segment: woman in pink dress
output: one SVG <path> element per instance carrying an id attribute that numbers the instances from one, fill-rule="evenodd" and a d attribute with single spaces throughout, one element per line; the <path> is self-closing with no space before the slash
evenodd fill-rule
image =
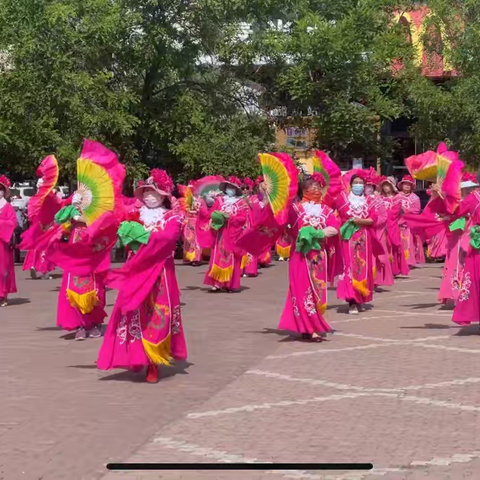
<path id="1" fill-rule="evenodd" d="M 87 225 L 81 210 L 82 196 L 77 192 L 72 196 L 71 203 L 58 212 L 54 220 L 60 225 L 56 227 L 56 233 L 46 251 L 46 259 L 64 270 L 58 298 L 57 313 L 57 326 L 68 331 L 75 331 L 75 341 L 81 341 L 102 336 L 101 326 L 107 315 L 105 311 L 105 295 L 104 276 L 109 267 L 110 252 L 114 245 L 108 237 L 104 237 L 100 231 L 98 235 L 93 235 Z M 77 250 L 82 258 L 88 249 L 92 250 L 92 255 L 102 255 L 102 260 L 94 263 L 99 268 L 92 268 L 88 265 L 83 265 L 79 268 L 74 261 Z"/>
<path id="2" fill-rule="evenodd" d="M 36 279 L 38 273 L 45 279 L 51 279 L 50 273 L 55 269 L 55 264 L 46 260 L 46 250 L 54 221 L 55 214 L 61 209 L 62 202 L 56 192 L 52 190 L 44 200 L 38 212 L 32 214 L 29 209 L 29 217 L 30 225 L 28 230 L 22 234 L 22 244 L 18 247 L 27 251 L 23 266 L 23 271 L 30 271 L 32 279 Z M 37 183 L 37 188 L 40 188 L 44 182 L 41 176 Z"/>
<path id="3" fill-rule="evenodd" d="M 363 308 L 363 304 L 369 302 L 373 299 L 374 281 L 374 269 L 376 262 L 374 255 L 374 242 L 378 243 L 375 234 L 375 223 L 377 216 L 371 200 L 364 196 L 365 174 L 360 171 L 350 177 L 350 183 L 351 189 L 350 193 L 343 191 L 337 199 L 337 210 L 343 225 L 341 230 L 342 236 L 342 246 L 344 267 L 343 272 L 338 278 L 337 297 L 349 302 L 349 313 L 357 315 Z"/>
<path id="4" fill-rule="evenodd" d="M 173 181 L 165 171 L 154 169 L 151 173 L 151 177 L 135 191 L 135 195 L 142 203 L 136 221 L 123 222 L 119 231 L 119 236 L 123 243 L 128 245 L 136 252 L 127 261 L 123 267 L 110 273 L 107 279 L 108 285 L 118 290 L 117 300 L 107 328 L 97 363 L 98 368 L 102 370 L 121 368 L 137 371 L 146 367 L 146 380 L 150 383 L 157 383 L 159 379 L 159 365 L 169 365 L 175 360 L 184 360 L 188 357 L 181 316 L 180 293 L 175 273 L 174 254 L 176 243 L 180 238 L 183 220 L 180 212 L 172 210 L 171 195 L 173 188 Z"/>
<path id="5" fill-rule="evenodd" d="M 438 298 L 439 302 L 443 304 L 455 303 L 462 286 L 465 258 L 469 249 L 470 233 L 472 222 L 469 216 L 458 217 L 459 207 L 453 215 L 444 215 L 443 220 L 449 224 L 447 236 L 447 249 L 446 256 Z M 474 174 L 465 173 L 460 184 L 462 199 L 466 198 L 473 191 L 479 187 Z M 431 197 L 438 198 L 437 202 L 443 202 L 434 190 Z"/>
<path id="6" fill-rule="evenodd" d="M 186 212 L 183 230 L 183 261 L 194 266 L 198 266 L 201 265 L 202 259 L 202 249 L 198 241 L 196 230 L 196 225 L 198 220 L 198 216 L 201 204 L 201 199 L 198 197 L 194 197 L 192 206 Z"/>
<path id="7" fill-rule="evenodd" d="M 458 324 L 463 325 L 467 325 L 474 322 L 480 322 L 480 191 L 475 190 L 462 200 L 456 212 L 456 217 L 460 218 L 464 217 L 469 220 L 470 227 L 469 232 L 469 243 L 465 244 L 466 252 L 465 262 L 453 316 L 453 321 Z M 480 183 L 478 177 L 477 173 L 477 183 Z"/>
<path id="8" fill-rule="evenodd" d="M 15 276 L 14 261 L 14 252 L 11 244 L 14 232 L 17 225 L 17 221 L 14 209 L 7 201 L 10 195 L 10 182 L 6 176 L 0 176 L 0 307 L 6 307 L 8 304 L 8 295 L 17 292 Z"/>
<path id="9" fill-rule="evenodd" d="M 387 212 L 387 217 L 386 228 L 377 233 L 378 238 L 382 245 L 385 251 L 392 269 L 392 273 L 394 277 L 400 274 L 407 275 L 409 271 L 406 263 L 404 261 L 404 271 L 402 272 L 400 259 L 401 251 L 401 247 L 400 232 L 398 224 L 401 211 L 401 202 L 397 195 L 396 182 L 394 177 L 382 177 L 380 182 L 381 192 L 380 198 Z"/>
<path id="10" fill-rule="evenodd" d="M 391 286 L 395 283 L 392 269 L 392 265 L 389 259 L 389 245 L 387 229 L 388 221 L 388 212 L 386 204 L 381 196 L 381 188 L 380 183 L 382 179 L 373 171 L 367 179 L 365 185 L 365 196 L 370 199 L 370 208 L 376 212 L 377 218 L 375 225 L 375 235 L 382 245 L 385 255 L 382 257 L 378 257 L 374 268 L 375 286 Z"/>
<path id="11" fill-rule="evenodd" d="M 196 228 L 202 230 L 202 237 L 209 235 L 213 238 L 213 246 L 209 266 L 204 279 L 204 284 L 212 287 L 210 292 L 226 291 L 230 293 L 240 290 L 241 268 L 241 261 L 245 251 L 237 247 L 236 242 L 242 233 L 248 216 L 249 207 L 242 195 L 240 180 L 231 176 L 227 181 L 221 183 L 220 188 L 224 195 L 218 196 L 210 210 L 205 208 L 200 211 L 199 222 Z"/>
<path id="12" fill-rule="evenodd" d="M 275 245 L 275 249 L 280 261 L 285 261 L 289 260 L 291 253 L 291 238 L 289 232 L 285 231 L 282 235 L 277 241 Z"/>
<path id="13" fill-rule="evenodd" d="M 323 202 L 322 190 L 325 186 L 325 178 L 319 173 L 315 173 L 304 183 L 302 200 L 294 203 L 290 208 L 288 220 L 288 234 L 292 240 L 289 267 L 289 287 L 285 305 L 278 328 L 283 330 L 301 333 L 304 338 L 320 342 L 331 329 L 324 316 L 327 306 L 327 284 L 329 277 L 328 267 L 329 265 L 328 250 L 330 246 L 336 243 L 335 239 L 338 235 L 339 225 L 334 211 Z"/>
<path id="14" fill-rule="evenodd" d="M 407 223 L 401 219 L 399 223 L 403 254 L 400 259 L 402 263 L 402 272 L 405 272 L 410 267 L 425 263 L 425 256 L 423 247 L 423 243 L 419 236 L 412 233 Z M 419 197 L 412 191 L 415 187 L 415 182 L 411 176 L 406 175 L 398 185 L 401 191 L 398 196 L 401 202 L 403 214 L 419 214 L 421 210 L 421 205 Z"/>
<path id="15" fill-rule="evenodd" d="M 253 225 L 254 220 L 255 210 L 258 206 L 259 201 L 258 196 L 253 193 L 254 183 L 249 177 L 243 179 L 242 186 L 242 193 L 247 202 L 248 206 L 247 220 L 244 226 L 246 230 L 250 229 Z M 247 252 L 246 251 L 242 258 L 241 265 L 242 277 L 258 277 L 258 257 Z"/>

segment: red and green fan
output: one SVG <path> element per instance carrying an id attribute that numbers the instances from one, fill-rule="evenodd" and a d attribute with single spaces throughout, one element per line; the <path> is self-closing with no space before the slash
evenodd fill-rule
<path id="1" fill-rule="evenodd" d="M 185 211 L 191 210 L 193 207 L 193 200 L 194 200 L 192 188 L 190 185 L 188 186 L 180 184 L 179 183 L 178 188 L 181 197 L 179 200 L 180 205 L 182 210 Z"/>
<path id="2" fill-rule="evenodd" d="M 77 161 L 77 180 L 78 184 L 77 191 L 81 196 L 82 200 L 80 206 L 81 211 L 86 220 L 87 225 L 91 225 L 105 213 L 118 211 L 123 205 L 121 197 L 122 186 L 125 175 L 125 168 L 119 161 L 117 155 L 98 142 L 89 140 L 85 140 L 80 158 Z"/>
<path id="3" fill-rule="evenodd" d="M 320 173 L 323 177 L 325 181 L 325 187 L 323 187 L 322 192 L 323 196 L 330 195 L 328 196 L 334 197 L 338 195 L 342 189 L 341 175 L 341 171 L 337 164 L 330 158 L 326 152 L 319 150 L 317 150 L 312 158 L 312 174 L 316 173 Z"/>
<path id="4" fill-rule="evenodd" d="M 285 153 L 265 153 L 257 155 L 263 172 L 265 189 L 276 221 L 280 224 L 286 223 L 288 216 L 288 210 L 297 193 L 298 187 L 298 171 L 291 157 Z"/>
<path id="5" fill-rule="evenodd" d="M 435 182 L 440 187 L 442 196 L 448 211 L 452 213 L 458 205 L 461 199 L 461 193 L 460 186 L 464 164 L 459 158 L 458 152 L 453 151 L 449 151 L 445 143 L 441 142 L 436 151 L 428 151 L 418 155 L 411 156 L 405 160 L 405 164 L 413 178 L 420 180 Z"/>
<path id="6" fill-rule="evenodd" d="M 28 216 L 30 220 L 39 214 L 40 210 L 46 199 L 56 186 L 59 178 L 59 169 L 58 162 L 55 156 L 50 155 L 43 160 L 37 169 L 36 173 L 37 177 L 41 178 L 43 182 L 39 188 L 35 196 L 31 198 L 28 204 Z"/>

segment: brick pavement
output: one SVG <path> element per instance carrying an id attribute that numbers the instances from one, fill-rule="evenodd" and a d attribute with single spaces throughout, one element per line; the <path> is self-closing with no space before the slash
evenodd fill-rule
<path id="1" fill-rule="evenodd" d="M 101 341 L 95 340 L 79 343 L 61 339 L 64 333 L 50 329 L 54 324 L 55 288 L 59 282 L 21 281 L 22 297 L 31 297 L 31 302 L 15 305 L 2 312 L 3 335 L 0 339 L 0 378 L 7 387 L 1 397 L 0 450 L 5 478 L 50 479 L 64 478 L 93 479 L 103 477 L 103 464 L 109 461 L 188 462 L 303 462 L 354 461 L 375 463 L 375 472 L 223 472 L 107 473 L 103 479 L 244 479 L 255 480 L 288 478 L 330 480 L 377 478 L 474 478 L 480 474 L 480 446 L 478 438 L 480 373 L 475 366 L 480 353 L 477 325 L 463 330 L 451 324 L 451 312 L 442 310 L 435 302 L 442 267 L 430 264 L 375 297 L 374 308 L 358 317 L 350 317 L 331 291 L 328 317 L 337 332 L 326 343 L 314 344 L 292 341 L 275 330 L 285 295 L 287 265 L 277 264 L 255 279 L 246 279 L 245 285 L 250 288 L 237 295 L 207 295 L 200 287 L 204 269 L 178 268 L 191 365 L 174 370 L 158 385 L 137 384 L 135 374 L 98 372 L 93 364 Z"/>
<path id="2" fill-rule="evenodd" d="M 323 472 L 305 471 L 283 472 L 268 471 L 258 472 L 110 472 L 104 479 L 175 479 L 190 480 L 208 478 L 263 480 L 289 478 L 315 480 L 360 480 L 381 477 L 387 479 L 435 479 L 478 478 L 480 474 L 480 404 L 479 400 L 480 375 L 475 362 L 480 355 L 478 324 L 462 330 L 451 323 L 451 313 L 436 305 L 436 288 L 440 283 L 441 265 L 428 265 L 412 272 L 411 278 L 400 280 L 395 286 L 376 296 L 373 309 L 357 317 L 349 317 L 331 292 L 329 319 L 337 332 L 321 345 L 292 341 L 271 330 L 271 337 L 277 348 L 197 409 L 190 410 L 185 416 L 160 430 L 128 460 L 135 462 L 356 462 L 373 462 L 376 468 L 371 472 Z M 275 327 L 263 324 L 266 329 Z"/>

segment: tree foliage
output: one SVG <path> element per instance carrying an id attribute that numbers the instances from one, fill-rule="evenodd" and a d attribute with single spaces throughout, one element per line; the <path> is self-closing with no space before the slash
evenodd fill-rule
<path id="1" fill-rule="evenodd" d="M 44 154 L 57 153 L 65 176 L 71 176 L 83 137 L 95 138 L 117 151 L 127 166 L 129 177 L 142 178 L 153 165 L 167 168 L 180 180 L 213 173 L 256 175 L 256 152 L 272 148 L 274 125 L 280 128 L 288 123 L 315 128 L 315 146 L 329 150 L 336 159 L 357 156 L 388 159 L 396 145 L 380 133 L 386 121 L 406 116 L 413 120 L 412 135 L 426 147 L 446 138 L 470 161 L 480 155 L 480 114 L 476 107 L 480 83 L 480 19 L 476 0 L 431 0 L 424 2 L 432 11 L 423 41 L 432 55 L 448 52 L 450 61 L 460 75 L 440 84 L 422 77 L 404 27 L 392 21 L 395 12 L 412 10 L 419 2 L 407 0 L 134 0 L 0 0 L 0 169 L 17 176 L 31 176 Z M 282 104 L 290 111 L 288 119 L 270 115 L 271 111 Z M 438 41 L 438 32 L 445 32 L 450 40 L 447 46 Z M 400 61 L 404 67 L 397 72 L 391 67 Z M 304 118 L 309 107 L 318 114 Z"/>

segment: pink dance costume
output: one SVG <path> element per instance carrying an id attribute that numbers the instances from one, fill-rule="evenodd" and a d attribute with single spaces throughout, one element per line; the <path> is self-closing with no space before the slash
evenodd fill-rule
<path id="1" fill-rule="evenodd" d="M 9 294 L 17 292 L 14 264 L 14 253 L 11 242 L 15 229 L 17 225 L 17 221 L 14 209 L 3 197 L 0 201 L 0 300 L 5 300 Z"/>
<path id="2" fill-rule="evenodd" d="M 479 237 L 480 215 L 480 192 L 474 191 L 461 201 L 456 213 L 456 218 L 465 217 L 469 219 L 470 227 L 469 233 L 470 241 L 467 247 L 466 241 L 462 242 L 462 247 L 466 247 L 466 254 L 463 275 L 459 280 L 459 287 L 457 300 L 453 315 L 453 321 L 458 324 L 463 325 L 467 325 L 474 322 L 480 322 L 480 241 Z M 466 235 L 462 240 L 466 240 Z"/>
<path id="3" fill-rule="evenodd" d="M 374 281 L 374 268 L 377 262 L 373 253 L 384 254 L 375 235 L 375 223 L 377 219 L 377 214 L 371 199 L 363 196 L 357 196 L 352 193 L 342 192 L 337 201 L 337 210 L 343 224 L 352 218 L 371 219 L 375 222 L 372 226 L 360 226 L 348 240 L 342 238 L 342 245 L 344 268 L 338 279 L 337 298 L 345 300 L 351 303 L 361 304 L 369 302 L 373 299 Z"/>
<path id="4" fill-rule="evenodd" d="M 197 198 L 194 201 L 193 209 L 186 212 L 183 229 L 183 259 L 185 263 L 201 263 L 203 255 L 203 250 L 198 242 L 196 230 L 196 226 L 198 219 L 198 214 L 201 204 L 201 200 Z"/>
<path id="5" fill-rule="evenodd" d="M 305 334 L 324 334 L 331 331 L 331 327 L 323 317 L 327 307 L 327 284 L 330 276 L 328 251 L 330 247 L 338 244 L 338 234 L 339 224 L 334 212 L 331 208 L 324 204 L 311 202 L 297 202 L 290 207 L 288 222 L 291 226 L 289 230 L 290 238 L 294 239 L 291 244 L 291 253 L 289 265 L 289 286 L 285 306 L 278 327 L 280 329 Z M 320 248 L 312 249 L 306 253 L 296 250 L 296 240 L 303 227 L 312 227 L 318 231 L 327 232 L 330 226 L 331 238 L 325 238 L 319 242 Z"/>
<path id="6" fill-rule="evenodd" d="M 425 262 L 425 258 L 423 248 L 423 243 L 420 238 L 412 233 L 410 228 L 407 223 L 400 218 L 399 226 L 400 228 L 400 236 L 402 244 L 402 250 L 400 253 L 400 262 L 402 275 L 407 275 L 409 272 L 409 267 Z M 402 206 L 402 213 L 407 214 L 419 214 L 421 209 L 420 198 L 414 193 L 406 194 L 402 192 L 397 194 Z"/>
<path id="7" fill-rule="evenodd" d="M 236 242 L 242 233 L 248 214 L 248 206 L 244 198 L 240 197 L 235 197 L 219 196 L 216 199 L 210 211 L 206 209 L 201 210 L 199 221 L 199 228 L 205 230 L 210 230 L 210 234 L 213 238 L 213 244 L 209 266 L 204 279 L 204 284 L 221 289 L 226 289 L 232 291 L 239 290 L 240 286 L 241 270 L 241 262 L 244 255 L 245 251 L 237 247 Z M 227 215 L 224 225 L 216 231 L 212 227 L 210 221 L 213 212 L 219 212 Z"/>
<path id="8" fill-rule="evenodd" d="M 144 366 L 171 364 L 173 360 L 183 360 L 187 358 L 187 348 L 182 324 L 180 300 L 180 292 L 175 274 L 174 253 L 176 242 L 180 239 L 183 220 L 179 212 L 168 210 L 162 207 L 153 209 L 143 206 L 140 210 L 139 222 L 150 235 L 147 243 L 140 246 L 137 252 L 130 257 L 122 268 L 112 271 L 107 278 L 107 285 L 118 290 L 117 300 L 103 340 L 97 363 L 98 369 L 105 370 L 117 368 L 137 370 Z"/>

